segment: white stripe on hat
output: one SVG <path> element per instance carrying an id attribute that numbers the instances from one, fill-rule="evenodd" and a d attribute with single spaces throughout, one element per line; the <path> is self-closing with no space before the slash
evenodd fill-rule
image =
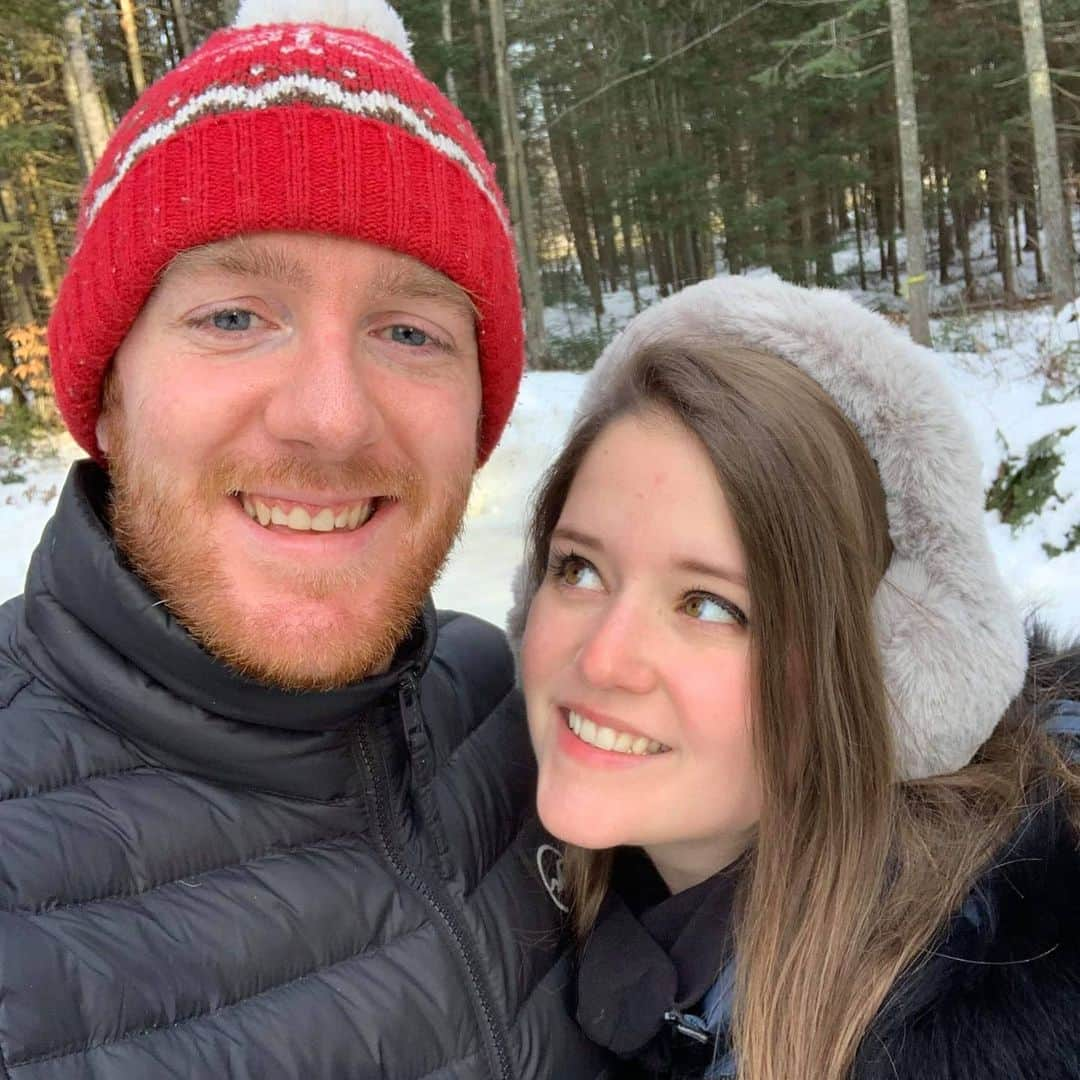
<path id="1" fill-rule="evenodd" d="M 116 164 L 112 176 L 96 189 L 88 203 L 85 227 L 89 228 L 104 204 L 143 154 L 164 142 L 181 129 L 194 123 L 206 113 L 240 112 L 265 108 L 277 102 L 298 96 L 350 113 L 384 121 L 390 118 L 405 130 L 422 139 L 437 152 L 463 166 L 494 208 L 505 231 L 509 232 L 509 225 L 497 195 L 489 185 L 483 173 L 463 147 L 448 136 L 431 128 L 411 107 L 392 95 L 380 90 L 348 91 L 332 80 L 300 73 L 281 77 L 259 86 L 239 84 L 212 87 L 190 98 L 170 116 L 151 125 L 134 140 Z"/>

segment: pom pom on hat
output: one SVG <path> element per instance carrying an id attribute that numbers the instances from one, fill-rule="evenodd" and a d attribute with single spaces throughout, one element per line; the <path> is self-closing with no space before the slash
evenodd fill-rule
<path id="1" fill-rule="evenodd" d="M 344 29 L 362 30 L 389 43 L 411 59 L 411 42 L 401 18 L 397 12 L 382 0 L 304 0 L 242 0 L 233 25 L 235 29 L 270 24 L 314 22 Z"/>

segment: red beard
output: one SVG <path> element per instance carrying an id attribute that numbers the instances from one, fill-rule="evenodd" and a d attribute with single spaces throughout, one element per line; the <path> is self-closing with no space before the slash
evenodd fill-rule
<path id="1" fill-rule="evenodd" d="M 134 454 L 120 417 L 110 417 L 108 423 L 112 487 L 111 526 L 118 546 L 133 568 L 205 650 L 241 674 L 267 684 L 296 692 L 335 689 L 386 669 L 400 643 L 407 637 L 460 529 L 471 484 L 471 470 L 453 478 L 437 492 L 426 489 L 420 477 L 406 470 L 388 469 L 363 462 L 326 466 L 284 456 L 268 463 L 223 459 L 201 479 L 193 496 L 177 495 L 164 472 Z M 380 493 L 399 502 L 408 522 L 392 562 L 373 565 L 365 560 L 330 571 L 274 561 L 273 580 L 282 584 L 281 597 L 257 603 L 237 588 L 224 567 L 225 556 L 213 530 L 212 508 L 236 491 L 255 491 L 266 486 Z M 325 619 L 289 620 L 289 604 L 327 601 Z"/>

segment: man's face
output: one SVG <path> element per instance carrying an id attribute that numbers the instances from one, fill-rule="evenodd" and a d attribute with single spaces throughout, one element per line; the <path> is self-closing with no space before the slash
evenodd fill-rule
<path id="1" fill-rule="evenodd" d="M 320 235 L 269 233 L 242 237 L 185 253 L 170 266 L 117 353 L 98 434 L 113 478 L 113 528 L 119 545 L 134 567 L 206 649 L 245 674 L 297 690 L 336 687 L 384 668 L 414 619 L 460 527 L 475 464 L 481 393 L 473 309 L 467 296 L 444 276 L 409 258 L 365 243 Z"/>

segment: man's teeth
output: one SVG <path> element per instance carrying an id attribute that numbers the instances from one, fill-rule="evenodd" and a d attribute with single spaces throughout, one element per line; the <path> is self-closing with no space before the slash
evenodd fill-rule
<path id="1" fill-rule="evenodd" d="M 264 527 L 272 525 L 283 526 L 295 531 L 331 532 L 337 530 L 353 531 L 370 519 L 374 509 L 374 500 L 368 500 L 342 508 L 336 511 L 328 507 L 323 508 L 313 515 L 304 507 L 293 505 L 288 511 L 277 505 L 269 504 L 257 498 L 243 494 L 241 499 L 244 510 L 250 517 Z"/>
<path id="2" fill-rule="evenodd" d="M 657 754 L 668 749 L 657 740 L 651 740 L 644 736 L 633 736 L 626 732 L 618 732 L 613 729 L 597 724 L 572 710 L 568 710 L 568 724 L 572 732 L 581 740 L 600 749 L 639 756 Z"/>

